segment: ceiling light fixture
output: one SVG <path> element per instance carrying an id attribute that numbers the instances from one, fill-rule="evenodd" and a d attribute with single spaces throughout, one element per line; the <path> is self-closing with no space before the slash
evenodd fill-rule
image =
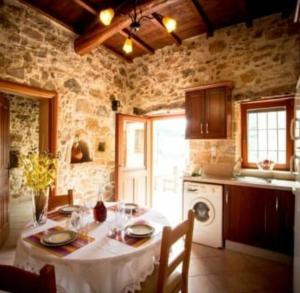
<path id="1" fill-rule="evenodd" d="M 132 12 L 127 15 L 131 20 L 130 29 L 130 33 L 126 39 L 124 43 L 122 48 L 125 53 L 128 54 L 132 53 L 133 49 L 133 44 L 131 36 L 131 32 L 137 32 L 141 27 L 142 20 L 153 19 L 153 16 L 143 15 L 142 9 L 138 8 L 138 0 L 126 0 L 121 6 L 130 1 L 134 3 L 132 3 L 133 8 Z M 99 18 L 101 22 L 106 26 L 110 25 L 116 12 L 121 9 L 118 7 L 116 11 L 112 8 L 108 8 L 100 11 Z M 176 30 L 176 20 L 168 16 L 164 16 L 164 17 L 160 15 L 162 24 L 170 34 Z M 123 13 L 118 13 L 121 14 Z"/>
<path id="2" fill-rule="evenodd" d="M 102 10 L 100 11 L 99 18 L 102 23 L 106 26 L 109 26 L 110 25 L 115 13 L 113 9 L 112 8 L 108 8 L 104 10 Z"/>
<path id="3" fill-rule="evenodd" d="M 131 37 L 127 37 L 125 41 L 122 48 L 125 53 L 128 54 L 132 53 L 133 49 L 133 43 Z"/>

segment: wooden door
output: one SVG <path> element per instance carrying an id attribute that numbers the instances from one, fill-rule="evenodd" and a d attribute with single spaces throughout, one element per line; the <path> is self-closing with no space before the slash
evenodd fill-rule
<path id="1" fill-rule="evenodd" d="M 293 229 L 294 223 L 294 196 L 292 192 L 288 191 L 270 190 L 266 190 L 265 195 L 266 220 L 265 243 L 265 248 L 279 252 L 291 255 L 293 254 L 294 233 Z"/>
<path id="2" fill-rule="evenodd" d="M 205 137 L 205 91 L 201 90 L 202 91 L 195 91 L 186 93 L 185 106 L 186 117 L 187 121 L 186 132 L 186 139 L 199 139 Z"/>
<path id="3" fill-rule="evenodd" d="M 150 156 L 151 152 L 150 133 L 150 122 L 148 118 L 127 115 L 117 114 L 116 133 L 116 199 L 123 200 L 127 202 L 133 202 L 142 205 L 148 205 L 150 200 L 149 198 L 150 184 Z"/>
<path id="4" fill-rule="evenodd" d="M 250 245 L 261 247 L 263 247 L 264 239 L 264 200 L 263 189 L 249 187 L 235 186 L 226 186 L 225 189 L 224 223 L 224 229 L 225 239 Z"/>
<path id="5" fill-rule="evenodd" d="M 227 108 L 227 95 L 228 87 L 217 87 L 215 88 L 210 88 L 205 91 L 206 98 L 205 99 L 205 113 L 206 117 L 205 122 L 205 138 L 211 139 L 218 138 L 218 139 L 227 137 L 227 114 L 228 109 Z"/>
<path id="6" fill-rule="evenodd" d="M 9 164 L 9 105 L 8 100 L 1 96 L 0 97 L 0 246 L 4 243 L 8 236 L 9 228 L 9 216 L 8 212 L 9 194 L 9 174 L 8 170 Z"/>

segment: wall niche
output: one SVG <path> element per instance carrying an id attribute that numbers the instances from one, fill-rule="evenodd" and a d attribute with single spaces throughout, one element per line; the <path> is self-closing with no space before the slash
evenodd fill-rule
<path id="1" fill-rule="evenodd" d="M 90 152 L 89 148 L 88 143 L 83 140 L 78 137 L 80 136 L 76 136 L 73 144 L 71 150 L 71 163 L 74 164 L 80 163 L 91 162 L 92 160 L 90 156 Z"/>

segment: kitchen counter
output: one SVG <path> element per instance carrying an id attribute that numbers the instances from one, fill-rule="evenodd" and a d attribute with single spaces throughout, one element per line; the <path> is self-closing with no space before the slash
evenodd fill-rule
<path id="1" fill-rule="evenodd" d="M 281 190 L 292 191 L 294 192 L 296 188 L 300 188 L 300 182 L 293 181 L 289 180 L 269 179 L 261 178 L 257 177 L 245 176 L 229 178 L 210 177 L 194 176 L 184 176 L 182 180 L 189 181 L 207 183 L 226 185 L 230 185 L 245 186 L 261 188 L 270 189 Z"/>

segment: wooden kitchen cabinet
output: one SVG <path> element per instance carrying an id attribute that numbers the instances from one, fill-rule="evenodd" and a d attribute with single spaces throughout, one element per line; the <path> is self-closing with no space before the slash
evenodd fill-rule
<path id="1" fill-rule="evenodd" d="M 282 253 L 292 255 L 293 251 L 293 244 L 294 206 L 294 196 L 292 192 L 269 189 L 240 186 L 228 186 L 224 188 L 225 192 L 224 215 L 224 239 L 271 250 Z"/>
<path id="2" fill-rule="evenodd" d="M 229 137 L 231 134 L 231 98 L 232 82 L 225 82 L 222 83 L 204 86 L 192 89 L 186 92 L 186 96 L 185 109 L 187 121 L 186 136 L 187 139 L 223 139 Z"/>

